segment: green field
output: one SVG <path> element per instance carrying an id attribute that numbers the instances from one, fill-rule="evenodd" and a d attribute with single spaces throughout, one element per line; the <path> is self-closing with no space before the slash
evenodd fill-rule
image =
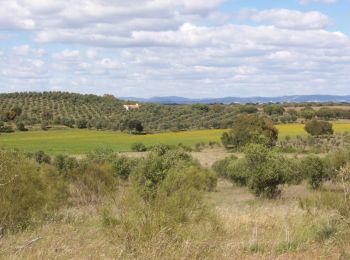
<path id="1" fill-rule="evenodd" d="M 11 148 L 16 148 L 28 152 L 32 152 L 42 150 L 48 153 L 53 154 L 63 153 L 70 154 L 83 154 L 100 147 L 109 147 L 116 151 L 130 151 L 131 145 L 136 142 L 141 142 L 148 146 L 161 143 L 168 144 L 175 144 L 182 143 L 191 146 L 199 142 L 206 142 L 213 141 L 220 142 L 220 137 L 225 130 L 205 130 L 171 133 L 165 133 L 149 135 L 131 135 L 119 132 L 87 130 L 81 130 L 74 129 L 70 130 L 58 130 L 44 131 L 18 132 L 10 134 L 0 134 L 0 147 Z M 297 135 L 304 136 L 306 135 L 302 124 L 291 124 L 289 125 L 281 125 L 277 126 L 280 132 L 280 138 L 284 138 L 288 135 L 295 138 Z M 341 132 L 350 131 L 350 124 L 334 124 L 335 132 Z"/>

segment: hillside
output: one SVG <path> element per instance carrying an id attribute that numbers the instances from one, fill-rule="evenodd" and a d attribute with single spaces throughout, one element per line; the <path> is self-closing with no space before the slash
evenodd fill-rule
<path id="1" fill-rule="evenodd" d="M 260 113 L 264 112 L 273 119 L 274 123 L 291 123 L 311 119 L 315 117 L 328 120 L 345 119 L 350 119 L 350 110 L 348 105 L 332 103 L 285 103 L 278 105 L 261 104 L 257 105 L 224 104 L 184 104 L 180 105 L 153 103 L 140 103 L 140 110 L 126 111 L 122 105 L 129 104 L 134 104 L 139 101 L 125 101 L 110 95 L 99 96 L 95 95 L 87 95 L 63 92 L 45 92 L 41 93 L 29 92 L 27 93 L 18 93 L 0 94 L 0 132 L 7 132 L 6 128 L 16 128 L 21 131 L 40 127 L 45 130 L 54 127 L 87 128 L 101 130 L 105 130 L 141 132 L 153 132 L 176 131 L 206 129 L 224 129 L 232 127 L 237 116 L 241 114 Z"/>
<path id="2" fill-rule="evenodd" d="M 101 96 L 91 95 L 86 95 L 62 92 L 44 92 L 42 93 L 20 93 L 0 94 L 0 121 L 5 122 L 12 121 L 15 123 L 22 122 L 26 125 L 32 125 L 45 123 L 51 125 L 64 125 L 69 127 L 107 129 L 114 130 L 126 130 L 129 126 L 131 122 L 138 121 L 142 123 L 145 131 L 160 131 L 171 130 L 175 131 L 180 130 L 208 128 L 228 128 L 232 123 L 232 117 L 237 113 L 237 109 L 233 106 L 209 106 L 194 105 L 170 106 L 151 103 L 144 103 L 139 111 L 126 111 L 123 107 L 124 104 L 133 103 L 120 100 L 110 95 Z"/>

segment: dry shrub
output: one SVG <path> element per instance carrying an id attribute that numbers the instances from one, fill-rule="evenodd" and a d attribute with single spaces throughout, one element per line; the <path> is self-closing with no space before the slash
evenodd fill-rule
<path id="1" fill-rule="evenodd" d="M 167 252 L 177 251 L 179 246 L 183 246 L 186 241 L 190 241 L 195 244 L 198 241 L 205 241 L 211 239 L 219 233 L 219 222 L 216 216 L 206 204 L 203 200 L 203 194 L 206 189 L 212 189 L 216 182 L 211 179 L 209 171 L 205 171 L 194 166 L 186 168 L 176 168 L 170 169 L 162 181 L 160 182 L 151 200 L 142 196 L 137 189 L 131 188 L 124 190 L 124 192 L 116 196 L 112 204 L 107 207 L 103 210 L 103 223 L 108 227 L 107 231 L 112 235 L 112 239 L 118 244 L 122 241 L 124 257 L 135 257 L 144 256 L 152 252 L 143 252 L 149 248 L 152 250 L 158 248 L 157 256 Z"/>
<path id="2" fill-rule="evenodd" d="M 113 175 L 112 167 L 108 164 L 82 163 L 79 167 L 75 169 L 69 174 L 70 186 L 70 191 L 71 201 L 76 205 L 82 205 L 95 204 L 101 201 L 102 198 L 116 190 L 117 184 L 117 179 Z"/>
<path id="3" fill-rule="evenodd" d="M 65 197 L 66 191 L 64 183 L 59 177 L 55 169 L 49 166 L 40 168 L 36 163 L 27 159 L 22 155 L 16 152 L 0 150 L 0 226 L 9 230 L 19 230 L 27 227 L 36 220 L 40 220 L 49 214 L 54 209 L 58 207 L 60 203 Z"/>

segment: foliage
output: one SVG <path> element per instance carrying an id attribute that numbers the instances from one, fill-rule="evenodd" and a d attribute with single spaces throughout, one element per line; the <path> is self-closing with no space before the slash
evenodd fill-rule
<path id="1" fill-rule="evenodd" d="M 58 155 L 54 157 L 53 165 L 56 167 L 60 174 L 67 177 L 70 172 L 75 168 L 76 168 L 79 166 L 78 162 L 75 158 L 64 155 Z"/>
<path id="2" fill-rule="evenodd" d="M 270 105 L 265 105 L 264 108 L 264 112 L 269 115 L 283 115 L 283 114 L 285 111 L 284 107 L 282 105 L 274 104 L 268 104 Z"/>
<path id="3" fill-rule="evenodd" d="M 137 162 L 135 160 L 128 158 L 124 156 L 116 156 L 111 162 L 113 175 L 123 180 L 127 180 L 132 172 Z"/>
<path id="4" fill-rule="evenodd" d="M 64 197 L 66 190 L 65 186 L 57 175 L 56 171 L 48 166 L 40 168 L 33 162 L 27 159 L 22 155 L 16 152 L 0 150 L 0 226 L 10 230 L 17 230 L 25 228 L 35 221 L 39 221 L 45 217 L 49 211 L 57 208 Z"/>
<path id="5" fill-rule="evenodd" d="M 277 154 L 265 147 L 260 145 L 252 144 L 245 149 L 246 163 L 247 168 L 246 171 L 249 174 L 248 179 L 248 186 L 258 196 L 262 195 L 271 198 L 276 197 L 280 193 L 279 186 L 280 184 L 284 184 L 289 173 L 288 165 L 288 161 L 283 157 Z"/>
<path id="6" fill-rule="evenodd" d="M 301 164 L 301 168 L 303 172 L 303 174 L 308 180 L 308 182 L 313 189 L 318 189 L 326 178 L 327 177 L 327 173 L 325 161 L 318 157 L 313 155 L 311 155 L 302 159 Z"/>
<path id="7" fill-rule="evenodd" d="M 82 163 L 75 168 L 69 173 L 68 178 L 72 184 L 70 191 L 71 196 L 74 203 L 82 205 L 86 205 L 93 204 L 98 202 L 105 196 L 114 191 L 117 187 L 117 182 L 115 177 L 114 179 L 113 172 L 111 166 L 107 164 L 87 163 Z"/>
<path id="8" fill-rule="evenodd" d="M 143 152 L 147 151 L 147 148 L 143 143 L 139 142 L 137 143 L 132 144 L 131 149 L 132 151 L 139 152 Z"/>
<path id="9" fill-rule="evenodd" d="M 20 122 L 19 121 L 16 125 L 16 129 L 19 131 L 28 131 L 28 129 L 26 129 L 24 123 Z"/>
<path id="10" fill-rule="evenodd" d="M 10 126 L 0 126 L 0 133 L 10 133 L 14 132 L 13 128 Z"/>
<path id="11" fill-rule="evenodd" d="M 312 121 L 308 121 L 305 125 L 305 131 L 309 133 L 310 135 L 314 136 L 327 135 L 331 135 L 334 133 L 333 126 L 331 123 L 324 121 L 314 120 L 310 120 Z"/>
<path id="12" fill-rule="evenodd" d="M 84 119 L 80 119 L 76 121 L 76 124 L 77 128 L 82 129 L 87 128 L 88 124 L 88 121 Z"/>
<path id="13" fill-rule="evenodd" d="M 239 107 L 239 112 L 242 113 L 253 114 L 258 112 L 258 110 L 257 106 L 251 105 L 244 105 Z"/>
<path id="14" fill-rule="evenodd" d="M 35 160 L 38 164 L 44 164 L 42 163 L 50 164 L 51 162 L 51 157 L 44 152 L 45 151 L 38 151 L 33 154 L 33 156 Z"/>
<path id="15" fill-rule="evenodd" d="M 246 116 L 241 116 L 236 120 L 234 128 L 229 132 L 225 132 L 222 136 L 222 142 L 226 148 L 234 147 L 239 148 L 251 143 L 255 143 L 262 144 L 269 146 L 274 146 L 278 138 L 278 131 L 271 120 L 267 117 L 256 115 L 248 115 Z"/>
<path id="16" fill-rule="evenodd" d="M 195 164 L 190 155 L 180 150 L 171 150 L 165 147 L 160 147 L 153 150 L 147 157 L 140 161 L 138 165 L 135 170 L 135 174 L 133 174 L 133 182 L 138 192 L 144 199 L 149 200 L 153 199 L 159 186 L 166 177 L 170 169 L 178 167 L 181 165 L 182 169 L 187 166 Z"/>

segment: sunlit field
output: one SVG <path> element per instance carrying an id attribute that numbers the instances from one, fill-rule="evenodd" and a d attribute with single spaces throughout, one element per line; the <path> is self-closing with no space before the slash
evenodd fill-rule
<path id="1" fill-rule="evenodd" d="M 141 142 L 148 146 L 162 143 L 163 144 L 177 145 L 179 143 L 190 146 L 192 146 L 199 142 L 203 142 L 207 143 L 211 141 L 220 142 L 220 138 L 223 132 L 228 130 L 204 130 L 170 133 L 165 133 L 145 135 L 132 135 L 124 133 L 108 131 L 84 130 L 71 129 L 67 130 L 32 131 L 28 132 L 18 132 L 10 134 L 0 134 L 0 147 L 11 148 L 16 148 L 28 152 L 32 152 L 42 150 L 48 153 L 53 154 L 63 153 L 70 154 L 82 154 L 100 147 L 108 147 L 116 151 L 130 151 L 132 143 Z M 288 136 L 293 137 L 306 135 L 303 124 L 288 124 L 284 125 L 278 125 L 280 140 Z M 335 132 L 341 132 L 350 131 L 350 124 L 334 124 Z"/>

